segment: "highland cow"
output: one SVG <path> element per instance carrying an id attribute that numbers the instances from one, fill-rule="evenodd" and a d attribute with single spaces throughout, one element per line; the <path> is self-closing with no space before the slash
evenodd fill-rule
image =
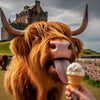
<path id="1" fill-rule="evenodd" d="M 8 56 L 7 55 L 4 55 L 0 56 L 0 65 L 2 68 L 2 70 L 6 70 L 6 69 L 8 62 Z"/>
<path id="2" fill-rule="evenodd" d="M 71 30 L 68 25 L 64 24 L 60 22 L 37 22 L 30 25 L 25 29 L 25 31 L 16 30 L 10 26 L 9 26 L 2 10 L 0 8 L 0 13 L 3 25 L 7 32 L 12 35 L 17 37 L 14 38 L 11 43 L 10 48 L 14 56 L 9 66 L 9 68 L 5 75 L 5 87 L 9 94 L 13 96 L 15 100 L 60 100 L 61 98 L 62 92 L 64 87 L 63 83 L 64 81 L 66 85 L 67 83 L 67 76 L 65 81 L 63 76 L 62 78 L 61 75 L 65 75 L 66 76 L 64 72 L 65 72 L 64 67 L 69 62 L 71 63 L 75 61 L 82 51 L 82 41 L 74 37 L 73 36 L 77 35 L 83 32 L 85 29 L 87 25 L 88 20 L 87 5 L 86 6 L 85 11 L 82 23 L 80 27 L 74 30 Z"/>

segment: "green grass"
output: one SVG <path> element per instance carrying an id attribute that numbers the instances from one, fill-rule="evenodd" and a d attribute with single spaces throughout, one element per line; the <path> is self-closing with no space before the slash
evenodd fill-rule
<path id="1" fill-rule="evenodd" d="M 100 86 L 100 81 L 98 80 L 95 81 L 90 79 L 89 81 L 88 79 L 88 84 L 90 84 L 91 85 L 99 88 Z"/>
<path id="2" fill-rule="evenodd" d="M 0 42 L 0 55 L 7 54 L 9 55 L 12 54 L 9 48 L 10 42 L 11 41 L 6 41 L 8 42 Z"/>
<path id="3" fill-rule="evenodd" d="M 83 52 L 82 56 L 95 56 L 100 55 L 100 53 L 94 51 L 89 49 L 84 49 Z"/>
<path id="4" fill-rule="evenodd" d="M 88 81 L 89 80 L 89 76 L 87 75 L 85 75 L 83 79 L 84 81 Z"/>
<path id="5" fill-rule="evenodd" d="M 86 75 L 85 76 L 83 79 L 83 81 L 87 81 L 87 83 L 95 87 L 100 88 L 100 81 L 98 80 L 94 81 L 96 80 L 89 79 L 89 77 L 90 76 Z"/>

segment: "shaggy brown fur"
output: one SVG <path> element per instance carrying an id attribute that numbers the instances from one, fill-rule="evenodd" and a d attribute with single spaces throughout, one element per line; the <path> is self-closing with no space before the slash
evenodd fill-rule
<path id="1" fill-rule="evenodd" d="M 7 55 L 4 55 L 0 56 L 0 65 L 2 68 L 2 70 L 6 70 L 6 69 L 8 62 L 8 56 Z"/>
<path id="2" fill-rule="evenodd" d="M 62 23 L 58 22 L 38 22 L 30 25 L 25 31 L 25 35 L 23 36 L 16 37 L 16 38 L 12 40 L 10 47 L 11 50 L 15 56 L 13 58 L 9 67 L 9 70 L 6 72 L 5 77 L 5 87 L 8 92 L 14 97 L 14 100 L 60 100 L 61 98 L 62 93 L 63 89 L 63 85 L 59 79 L 57 73 L 55 73 L 49 70 L 48 65 L 49 62 L 53 60 L 53 56 L 50 50 L 49 42 L 50 40 L 57 41 L 68 41 L 71 43 L 71 47 L 70 48 L 72 51 L 70 58 L 70 62 L 71 62 L 75 61 L 76 57 L 78 57 L 82 50 L 82 44 L 80 40 L 76 38 L 73 38 L 72 35 L 70 28 L 66 25 Z M 33 35 L 35 38 L 32 39 Z M 77 49 L 77 51 L 74 50 Z"/>

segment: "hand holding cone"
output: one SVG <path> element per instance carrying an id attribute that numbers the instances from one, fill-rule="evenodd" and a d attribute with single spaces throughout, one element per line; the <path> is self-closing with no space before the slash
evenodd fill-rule
<path id="1" fill-rule="evenodd" d="M 84 70 L 83 70 L 81 65 L 78 63 L 73 63 L 69 65 L 67 69 L 67 74 L 66 72 L 68 79 L 68 86 L 75 89 L 79 89 L 80 86 L 83 78 L 85 74 L 84 75 Z M 78 99 L 74 94 L 73 96 L 73 100 L 78 100 Z"/>

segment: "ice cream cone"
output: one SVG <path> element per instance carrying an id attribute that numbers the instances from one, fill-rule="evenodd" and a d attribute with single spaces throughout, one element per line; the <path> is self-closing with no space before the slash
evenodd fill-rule
<path id="1" fill-rule="evenodd" d="M 67 72 L 66 72 L 68 79 L 68 86 L 75 89 L 79 90 L 80 85 L 81 85 L 82 80 L 85 74 L 84 71 L 85 70 L 81 68 L 83 67 L 78 63 L 74 63 L 70 64 L 67 68 Z M 78 100 L 78 97 L 76 95 L 72 94 L 73 100 Z"/>
<path id="2" fill-rule="evenodd" d="M 68 80 L 68 86 L 74 88 L 74 89 L 78 89 L 80 87 L 82 80 L 84 76 L 80 76 L 71 74 L 67 74 Z"/>

